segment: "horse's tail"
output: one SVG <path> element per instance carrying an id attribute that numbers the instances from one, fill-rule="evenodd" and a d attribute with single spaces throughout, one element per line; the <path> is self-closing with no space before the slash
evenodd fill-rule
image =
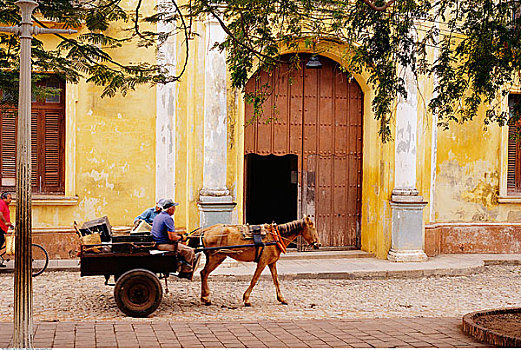
<path id="1" fill-rule="evenodd" d="M 202 239 L 203 235 L 203 231 L 202 228 L 197 228 L 188 234 L 187 245 L 193 248 L 198 248 L 203 247 Z"/>

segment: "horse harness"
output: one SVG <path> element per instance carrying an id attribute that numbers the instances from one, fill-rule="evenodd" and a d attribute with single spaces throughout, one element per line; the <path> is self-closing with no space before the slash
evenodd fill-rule
<path id="1" fill-rule="evenodd" d="M 206 250 L 219 250 L 225 248 L 255 247 L 255 257 L 254 262 L 258 263 L 266 246 L 277 245 L 282 253 L 286 253 L 286 247 L 282 240 L 282 237 L 277 228 L 276 224 L 267 225 L 269 229 L 266 229 L 265 225 L 236 225 L 241 232 L 244 239 L 253 239 L 254 244 L 251 244 L 221 247 L 204 248 L 195 248 L 195 252 Z M 267 230 L 271 233 L 274 240 L 269 242 L 263 242 L 262 240 L 266 235 Z M 197 245 L 198 247 L 203 246 L 202 239 L 204 235 L 204 231 L 197 237 L 199 241 Z M 197 229 L 190 233 L 190 235 L 197 230 Z"/>
<path id="2" fill-rule="evenodd" d="M 282 253 L 286 253 L 286 245 L 282 242 L 282 238 L 277 228 L 277 224 L 271 224 L 273 225 L 268 225 L 269 231 L 272 235 L 274 241 L 266 243 L 262 241 L 262 237 L 266 235 L 265 225 L 246 225 L 249 232 L 253 238 L 254 244 L 256 249 L 254 262 L 258 262 L 267 244 L 272 245 L 276 244 L 278 246 Z"/>
<path id="3" fill-rule="evenodd" d="M 265 243 L 262 240 L 262 236 L 265 236 L 266 234 L 264 230 L 264 225 L 246 225 L 250 234 L 252 235 L 255 247 L 255 257 L 254 262 L 258 263 L 261 256 L 263 252 L 265 247 Z"/>

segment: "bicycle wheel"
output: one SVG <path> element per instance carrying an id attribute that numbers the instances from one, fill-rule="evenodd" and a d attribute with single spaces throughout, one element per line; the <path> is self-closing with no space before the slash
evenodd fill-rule
<path id="1" fill-rule="evenodd" d="M 44 271 L 48 265 L 49 259 L 47 251 L 41 246 L 33 243 L 32 246 L 32 276 L 35 277 L 39 275 L 44 272 Z"/>

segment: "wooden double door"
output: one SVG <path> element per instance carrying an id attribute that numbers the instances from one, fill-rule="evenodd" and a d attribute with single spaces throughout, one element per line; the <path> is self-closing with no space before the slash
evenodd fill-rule
<path id="1" fill-rule="evenodd" d="M 295 219 L 308 214 L 316 223 L 321 242 L 324 247 L 349 249 L 360 248 L 361 195 L 362 191 L 362 123 L 363 95 L 359 85 L 344 72 L 335 61 L 319 56 L 322 68 L 306 68 L 310 55 L 301 55 L 300 68 L 291 68 L 289 63 L 282 64 L 271 72 L 259 72 L 251 78 L 246 87 L 247 93 L 265 94 L 266 98 L 262 110 L 262 115 L 253 120 L 253 105 L 245 102 L 245 219 L 254 218 L 258 221 L 271 222 L 269 207 L 255 205 L 262 196 L 270 198 L 267 203 L 283 203 L 290 206 L 294 205 L 296 210 L 288 210 L 289 215 L 296 212 Z M 270 172 L 269 159 L 275 156 L 286 158 L 293 166 L 282 167 L 291 173 L 286 175 L 280 168 L 281 160 L 275 161 Z M 297 182 L 295 191 L 284 192 L 280 189 L 292 186 L 272 186 L 279 181 Z M 259 172 L 259 157 L 264 161 L 263 171 Z"/>

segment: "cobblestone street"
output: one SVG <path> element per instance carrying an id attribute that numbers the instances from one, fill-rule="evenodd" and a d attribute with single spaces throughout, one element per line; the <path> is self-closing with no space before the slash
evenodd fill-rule
<path id="1" fill-rule="evenodd" d="M 281 282 L 283 292 L 289 303 L 285 306 L 277 303 L 272 281 L 260 280 L 251 296 L 252 307 L 244 307 L 241 302 L 243 293 L 248 286 L 248 282 L 229 282 L 210 279 L 213 306 L 202 306 L 199 300 L 200 281 L 191 282 L 173 277 L 169 279 L 169 293 L 163 295 L 163 300 L 158 310 L 146 320 L 159 321 L 208 321 L 255 320 L 342 319 L 391 318 L 402 317 L 460 317 L 468 312 L 490 308 L 517 306 L 521 305 L 521 266 L 489 266 L 481 273 L 466 276 L 450 277 L 434 277 L 399 279 L 338 280 L 285 280 Z M 105 286 L 103 277 L 80 277 L 78 272 L 47 272 L 33 279 L 34 303 L 34 320 L 40 322 L 136 320 L 125 316 L 117 307 L 113 295 L 113 286 Z M 4 322 L 12 321 L 13 303 L 13 274 L 0 274 L 0 318 Z"/>

